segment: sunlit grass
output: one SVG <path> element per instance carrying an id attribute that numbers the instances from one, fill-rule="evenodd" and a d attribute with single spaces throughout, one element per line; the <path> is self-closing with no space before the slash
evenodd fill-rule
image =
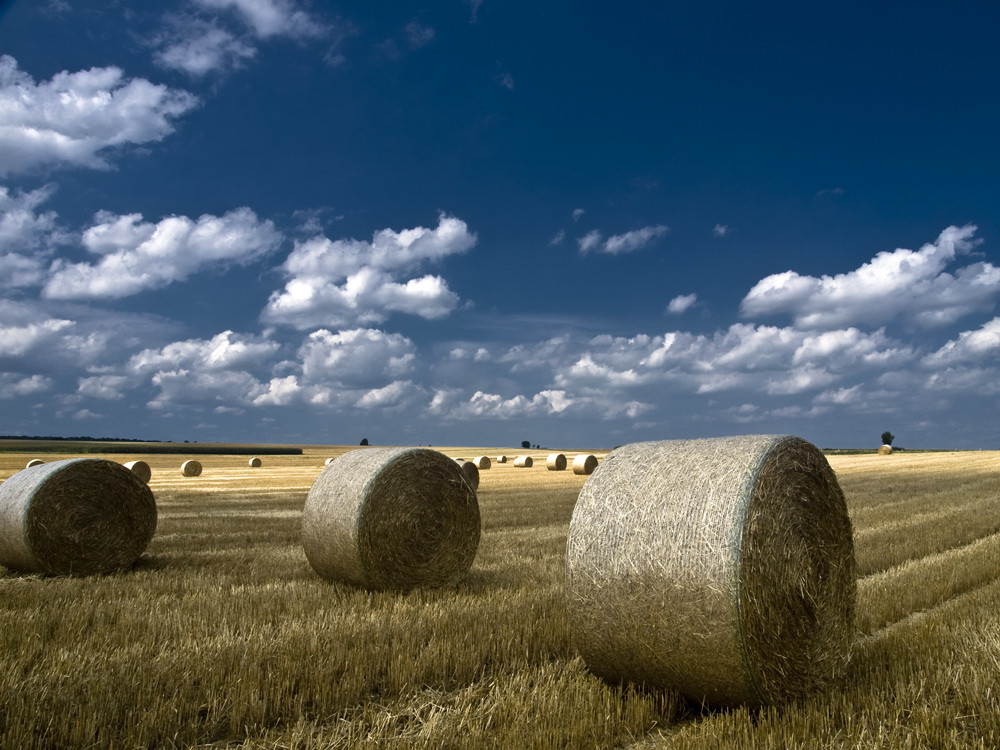
<path id="1" fill-rule="evenodd" d="M 479 496 L 484 530 L 475 565 L 459 586 L 433 591 L 370 593 L 317 578 L 298 544 L 300 514 L 308 489 L 335 448 L 314 448 L 298 456 L 269 456 L 254 470 L 243 456 L 202 456 L 202 477 L 180 477 L 181 456 L 117 456 L 121 462 L 140 457 L 151 464 L 160 517 L 157 533 L 135 571 L 106 577 L 63 579 L 4 572 L 0 578 L 0 747 L 434 748 L 526 747 L 801 748 L 996 747 L 1000 742 L 997 691 L 1000 671 L 1000 509 L 997 504 L 998 453 L 831 457 L 852 512 L 859 561 L 859 645 L 844 685 L 795 704 L 762 710 L 703 711 L 668 691 L 608 685 L 592 676 L 572 648 L 563 597 L 563 556 L 572 506 L 586 477 L 546 470 L 541 452 L 531 470 L 498 464 L 482 472 Z M 23 467 L 29 455 L 0 455 L 0 479 Z M 442 449 L 451 456 L 496 455 L 496 449 Z"/>

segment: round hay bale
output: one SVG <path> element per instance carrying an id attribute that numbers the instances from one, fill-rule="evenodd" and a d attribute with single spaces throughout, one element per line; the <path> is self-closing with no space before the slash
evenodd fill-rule
<path id="1" fill-rule="evenodd" d="M 574 457 L 572 468 L 574 474 L 579 475 L 591 475 L 598 465 L 598 459 L 593 455 L 580 454 Z"/>
<path id="2" fill-rule="evenodd" d="M 508 459 L 509 458 L 505 455 L 499 455 L 496 459 L 497 463 L 507 463 Z"/>
<path id="3" fill-rule="evenodd" d="M 468 482 L 474 491 L 477 490 L 480 482 L 479 470 L 476 464 L 473 462 L 465 460 L 460 460 L 458 463 L 460 469 Z"/>
<path id="4" fill-rule="evenodd" d="M 842 674 L 852 648 L 856 587 L 852 532 L 843 492 L 821 451 L 797 437 L 760 435 L 717 439 L 636 443 L 613 450 L 584 484 L 572 515 L 567 545 L 567 601 L 573 641 L 592 671 L 607 679 L 674 688 L 695 701 L 716 705 L 772 704 L 802 696 Z"/>
<path id="5" fill-rule="evenodd" d="M 405 590 L 420 586 L 443 586 L 455 583 L 467 572 L 475 556 L 480 536 L 480 516 L 476 494 L 455 461 L 434 450 L 418 448 L 368 448 L 345 453 L 323 470 L 308 493 L 303 511 L 301 540 L 310 565 L 320 576 L 368 588 Z"/>
<path id="6" fill-rule="evenodd" d="M 533 460 L 531 456 L 517 456 L 513 463 L 514 467 L 523 468 L 529 468 L 533 466 Z"/>
<path id="7" fill-rule="evenodd" d="M 474 457 L 473 462 L 479 470 L 487 470 L 491 468 L 491 460 L 486 455 Z"/>
<path id="8" fill-rule="evenodd" d="M 57 461 L 20 471 L 0 485 L 0 564 L 16 570 L 57 575 L 85 575 L 106 573 L 129 568 L 142 555 L 156 530 L 157 514 L 154 496 L 146 483 L 119 463 L 104 459 L 78 458 Z"/>
<path id="9" fill-rule="evenodd" d="M 262 461 L 259 457 L 255 457 L 250 458 L 248 464 L 252 468 L 258 468 L 262 466 Z"/>
<path id="10" fill-rule="evenodd" d="M 140 460 L 136 460 L 125 463 L 124 467 L 128 469 L 146 484 L 151 480 L 151 468 L 147 462 Z"/>
<path id="11" fill-rule="evenodd" d="M 566 469 L 567 465 L 567 460 L 565 455 L 561 453 L 553 453 L 548 456 L 546 462 L 546 468 L 551 471 L 562 471 Z"/>
<path id="12" fill-rule="evenodd" d="M 183 476 L 188 477 L 196 477 L 201 475 L 202 471 L 202 464 L 196 460 L 187 460 L 182 464 L 181 471 Z"/>
<path id="13" fill-rule="evenodd" d="M 334 457 L 330 457 L 325 460 L 324 465 L 325 466 L 327 466 L 331 464 L 335 459 Z"/>
<path id="14" fill-rule="evenodd" d="M 879 447 L 878 452 L 879 455 L 891 455 L 893 451 L 892 446 L 887 444 L 884 444 Z"/>
<path id="15" fill-rule="evenodd" d="M 25 468 L 31 468 L 35 466 L 43 465 L 44 461 L 40 459 L 35 458 L 28 461 Z"/>

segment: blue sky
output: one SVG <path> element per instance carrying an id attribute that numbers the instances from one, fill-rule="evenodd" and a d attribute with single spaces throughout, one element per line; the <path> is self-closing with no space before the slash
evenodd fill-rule
<path id="1" fill-rule="evenodd" d="M 1000 268 L 997 9 L 985 3 L 594 3 L 445 0 L 431 3 L 309 2 L 302 0 L 171 0 L 161 3 L 22 0 L 0 4 L 0 432 L 239 442 L 510 445 L 598 448 L 642 440 L 773 432 L 797 434 L 823 447 L 874 447 L 887 428 L 905 448 L 1000 448 Z"/>

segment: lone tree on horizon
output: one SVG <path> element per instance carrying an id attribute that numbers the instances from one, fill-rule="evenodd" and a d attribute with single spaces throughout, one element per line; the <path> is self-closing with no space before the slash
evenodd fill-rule
<path id="1" fill-rule="evenodd" d="M 891 446 L 891 445 L 895 437 L 890 431 L 886 431 L 881 434 L 882 444 Z"/>

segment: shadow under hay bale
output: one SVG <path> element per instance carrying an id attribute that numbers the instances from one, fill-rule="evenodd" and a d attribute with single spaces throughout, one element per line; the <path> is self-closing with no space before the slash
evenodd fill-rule
<path id="1" fill-rule="evenodd" d="M 184 477 L 196 477 L 201 475 L 202 471 L 202 467 L 201 463 L 195 460 L 188 460 L 183 463 L 181 467 L 181 472 Z"/>
<path id="2" fill-rule="evenodd" d="M 478 490 L 480 482 L 480 476 L 478 467 L 474 462 L 461 459 L 456 461 L 460 469 L 473 490 Z"/>
<path id="3" fill-rule="evenodd" d="M 119 463 L 104 459 L 79 458 L 52 462 L 18 472 L 0 485 L 0 564 L 15 570 L 56 575 L 86 575 L 106 573 L 130 568 L 144 552 L 155 532 L 157 513 L 154 496 L 146 483 Z"/>
<path id="4" fill-rule="evenodd" d="M 580 454 L 573 459 L 572 470 L 575 475 L 591 475 L 598 465 L 598 459 L 593 455 Z"/>
<path id="5" fill-rule="evenodd" d="M 676 689 L 693 700 L 713 705 L 774 704 L 805 695 L 841 675 L 852 649 L 856 585 L 852 533 L 843 493 L 825 457 L 813 445 L 794 436 L 762 436 L 638 443 L 614 449 L 585 483 L 573 512 L 567 545 L 567 601 L 573 641 L 591 670 L 602 677 Z"/>
<path id="6" fill-rule="evenodd" d="M 532 457 L 528 456 L 517 456 L 513 463 L 514 467 L 521 468 L 529 468 L 533 466 L 533 461 Z"/>
<path id="7" fill-rule="evenodd" d="M 546 462 L 546 468 L 551 471 L 562 471 L 566 469 L 567 465 L 567 460 L 565 455 L 561 453 L 554 453 L 548 455 Z"/>
<path id="8" fill-rule="evenodd" d="M 470 569 L 478 547 L 480 535 L 480 514 L 476 495 L 457 462 L 434 450 L 417 448 L 368 448 L 344 453 L 323 470 L 308 493 L 302 517 L 301 539 L 308 561 L 320 576 L 372 589 L 406 590 L 420 586 L 442 586 L 456 583 Z"/>
<path id="9" fill-rule="evenodd" d="M 258 468 L 262 466 L 262 460 L 258 457 L 254 457 L 249 459 L 248 463 L 249 467 L 254 468 Z"/>
<path id="10" fill-rule="evenodd" d="M 128 469 L 146 484 L 151 480 L 151 468 L 147 462 L 140 460 L 136 460 L 125 463 L 124 467 Z"/>

